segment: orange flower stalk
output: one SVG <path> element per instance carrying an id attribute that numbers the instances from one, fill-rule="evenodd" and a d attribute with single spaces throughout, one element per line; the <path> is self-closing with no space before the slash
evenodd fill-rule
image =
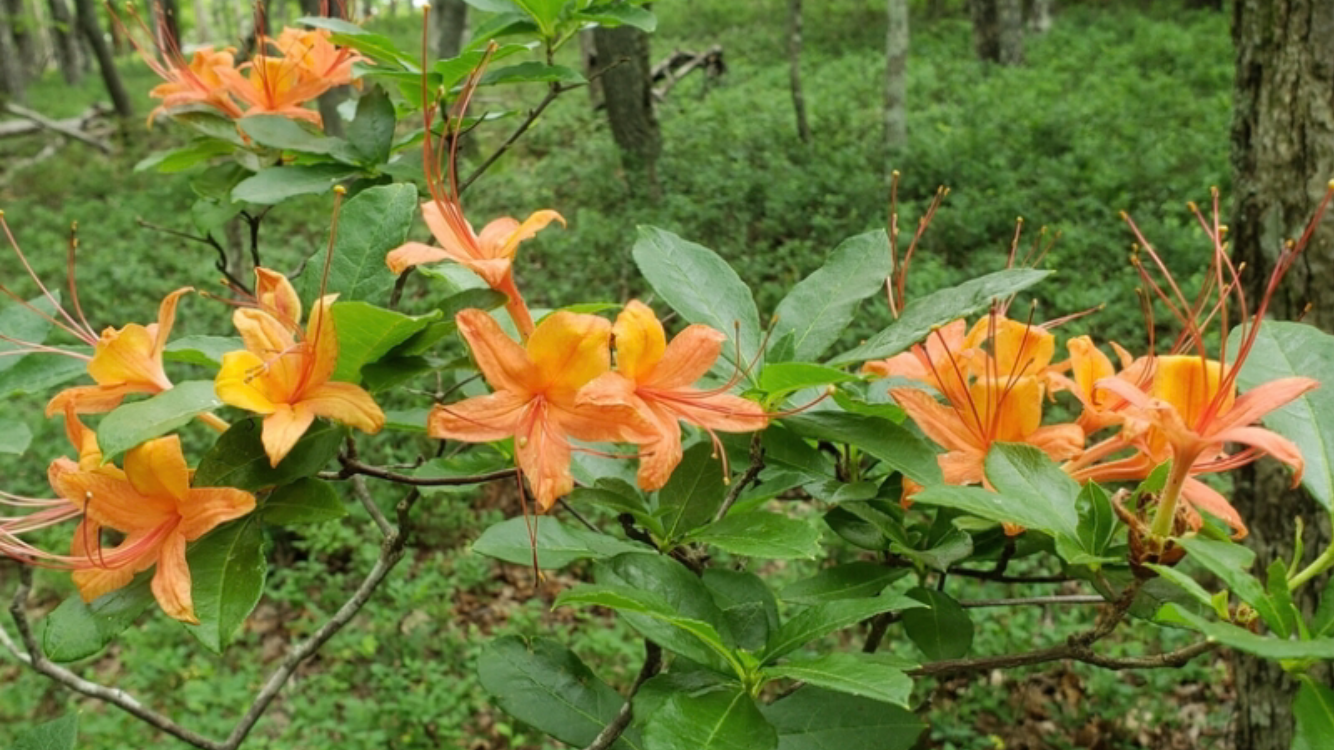
<path id="1" fill-rule="evenodd" d="M 287 278 L 268 269 L 257 269 L 257 307 L 237 309 L 232 317 L 247 349 L 225 354 L 215 382 L 215 391 L 222 402 L 263 415 L 262 441 L 271 465 L 277 466 L 317 417 L 326 417 L 372 434 L 378 432 L 386 421 L 383 412 L 367 392 L 353 383 L 331 381 L 339 353 L 336 332 L 329 309 L 338 295 L 326 295 L 315 304 L 304 331 L 299 328 L 301 303 Z"/>
<path id="2" fill-rule="evenodd" d="M 389 252 L 385 262 L 393 273 L 399 274 L 414 266 L 448 260 L 461 264 L 481 277 L 490 287 L 506 296 L 506 308 L 524 339 L 535 330 L 532 318 L 514 281 L 512 266 L 519 244 L 532 238 L 554 220 L 565 226 L 564 217 L 552 210 L 537 210 L 521 223 L 512 217 L 502 217 L 489 222 L 478 235 L 462 211 L 457 172 L 457 145 L 463 114 L 480 77 L 483 64 L 465 83 L 450 137 L 433 142 L 432 125 L 433 106 L 426 107 L 423 146 L 426 183 L 433 199 L 421 204 L 423 218 L 440 247 L 435 247 L 419 242 L 409 242 Z M 449 144 L 447 174 L 441 170 L 446 144 Z"/>
<path id="3" fill-rule="evenodd" d="M 571 440 L 651 443 L 657 430 L 628 400 L 607 399 L 599 403 L 588 403 L 576 398 L 581 388 L 609 370 L 610 323 L 596 316 L 559 311 L 546 317 L 523 346 L 509 338 L 492 318 L 483 310 L 467 309 L 455 318 L 482 374 L 494 390 L 492 394 L 434 407 L 427 420 L 428 435 L 471 442 L 490 442 L 513 437 L 518 468 L 527 476 L 540 513 L 574 488 L 570 470 Z"/>
<path id="4" fill-rule="evenodd" d="M 177 435 L 146 441 L 126 454 L 123 472 L 112 467 L 89 470 L 65 458 L 55 460 L 49 470 L 50 485 L 73 507 L 82 510 L 84 517 L 72 539 L 70 559 L 79 560 L 72 575 L 83 599 L 89 601 L 126 586 L 136 574 L 157 565 L 150 587 L 160 606 L 170 617 L 197 625 L 191 594 L 191 578 L 185 555 L 186 545 L 225 522 L 244 516 L 255 508 L 254 495 L 234 488 L 191 488 L 191 473 L 186 464 Z M 124 533 L 124 541 L 104 553 L 98 543 L 103 527 Z"/>
<path id="5" fill-rule="evenodd" d="M 692 324 L 667 343 L 663 327 L 650 308 L 637 300 L 630 301 L 618 317 L 612 330 L 616 353 L 616 369 L 593 380 L 579 393 L 580 404 L 631 403 L 656 426 L 656 439 L 644 445 L 638 476 L 639 485 L 647 491 L 663 488 L 683 456 L 680 421 L 707 429 L 716 446 L 719 442 L 713 430 L 750 433 L 767 425 L 767 415 L 758 404 L 726 392 L 727 388 L 700 390 L 692 386 L 710 370 L 722 350 L 726 335 L 706 325 Z"/>

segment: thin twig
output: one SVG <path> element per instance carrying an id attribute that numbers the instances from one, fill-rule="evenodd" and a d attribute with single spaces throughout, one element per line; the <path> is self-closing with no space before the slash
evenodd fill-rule
<path id="1" fill-rule="evenodd" d="M 408 280 L 416 267 L 409 267 L 397 276 L 388 304 L 388 309 L 396 311 L 401 301 L 401 298 Z"/>
<path id="2" fill-rule="evenodd" d="M 1053 595 L 1051 596 L 1042 596 L 1011 598 L 972 600 L 960 601 L 960 606 L 967 608 L 978 608 L 1033 605 L 1038 606 L 1058 604 L 1100 604 L 1105 603 L 1106 599 L 1098 595 Z"/>
<path id="3" fill-rule="evenodd" d="M 952 575 L 1002 583 L 1062 583 L 1077 579 L 1066 575 L 1032 576 L 1006 575 L 991 571 L 952 567 L 948 571 Z"/>
<path id="4" fill-rule="evenodd" d="M 388 537 L 394 533 L 394 528 L 378 505 L 369 491 L 364 476 L 359 475 L 351 477 L 353 493 L 362 504 L 384 537 Z"/>
<path id="5" fill-rule="evenodd" d="M 1201 641 L 1176 650 L 1149 656 L 1116 658 L 1098 655 L 1087 645 L 1070 644 L 1019 654 L 971 659 L 944 660 L 931 663 L 907 672 L 910 676 L 943 676 L 963 673 L 1020 667 L 1061 660 L 1069 659 L 1113 670 L 1179 667 L 1201 654 L 1217 648 L 1219 644 L 1208 641 Z"/>
<path id="6" fill-rule="evenodd" d="M 422 478 L 391 471 L 384 468 L 367 464 L 348 456 L 341 456 L 342 470 L 332 474 L 325 472 L 320 474 L 321 478 L 336 479 L 346 479 L 356 475 L 362 475 L 417 487 L 450 486 L 461 486 L 514 477 L 516 469 L 511 468 L 478 475 L 451 477 Z"/>
<path id="7" fill-rule="evenodd" d="M 896 612 L 884 612 L 872 618 L 872 624 L 862 648 L 863 653 L 874 653 L 878 648 L 889 626 L 899 620 L 900 614 Z"/>
<path id="8" fill-rule="evenodd" d="M 558 499 L 558 503 L 562 508 L 568 512 L 586 528 L 596 533 L 601 533 L 599 528 L 568 504 L 563 497 Z"/>
<path id="9" fill-rule="evenodd" d="M 612 721 L 599 733 L 585 750 L 607 750 L 620 736 L 631 721 L 633 712 L 632 700 L 643 684 L 658 673 L 662 666 L 661 649 L 654 641 L 645 640 L 645 661 L 635 681 L 630 688 L 625 701 Z"/>
<path id="10" fill-rule="evenodd" d="M 228 257 L 227 250 L 210 234 L 200 236 L 162 226 L 146 221 L 140 217 L 136 217 L 136 222 L 139 226 L 191 241 L 208 245 L 216 251 L 219 257 L 215 263 L 217 270 L 224 274 L 231 286 L 248 294 L 250 290 L 249 286 L 243 281 L 234 276 L 228 269 Z"/>
<path id="11" fill-rule="evenodd" d="M 756 432 L 752 439 L 750 449 L 750 463 L 746 471 L 739 480 L 733 483 L 713 519 L 715 523 L 724 518 L 743 492 L 751 482 L 755 481 L 761 471 L 765 468 L 764 453 L 760 437 L 761 433 Z"/>

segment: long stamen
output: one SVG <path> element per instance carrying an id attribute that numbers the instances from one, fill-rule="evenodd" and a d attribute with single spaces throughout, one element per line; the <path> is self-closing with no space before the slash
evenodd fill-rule
<path id="1" fill-rule="evenodd" d="M 6 220 L 4 211 L 0 209 L 0 226 L 15 253 L 43 296 L 49 301 L 55 310 L 65 322 L 61 321 L 37 308 L 3 285 L 0 285 L 0 290 L 21 305 L 53 324 L 90 345 L 94 345 L 97 340 L 96 334 L 89 329 L 82 328 L 76 320 L 66 312 L 52 292 L 47 288 L 36 274 L 18 244 Z"/>

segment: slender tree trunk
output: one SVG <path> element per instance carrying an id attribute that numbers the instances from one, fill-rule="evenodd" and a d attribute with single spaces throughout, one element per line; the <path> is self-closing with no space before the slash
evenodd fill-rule
<path id="1" fill-rule="evenodd" d="M 78 37 L 70 11 L 64 0 L 48 0 L 49 11 L 52 19 L 51 25 L 53 40 L 54 55 L 61 74 L 67 84 L 74 85 L 80 82 L 82 75 Z"/>
<path id="2" fill-rule="evenodd" d="M 789 42 L 788 49 L 789 55 L 791 94 L 796 118 L 797 131 L 801 141 L 805 143 L 811 141 L 811 135 L 801 83 L 800 62 L 802 43 L 802 0 L 789 0 Z"/>
<path id="3" fill-rule="evenodd" d="M 1054 0 L 1032 0 L 1030 7 L 1027 27 L 1030 32 L 1037 35 L 1041 35 L 1049 32 L 1052 26 L 1052 13 Z"/>
<path id="4" fill-rule="evenodd" d="M 1334 172 L 1334 3 L 1329 0 L 1234 0 L 1233 33 L 1236 52 L 1232 154 L 1235 182 L 1230 238 L 1238 261 L 1246 263 L 1251 295 L 1255 299 L 1284 240 L 1301 233 Z M 1293 556 L 1294 517 L 1306 519 L 1305 547 L 1308 558 L 1326 548 L 1331 538 L 1327 513 L 1304 492 L 1288 490 L 1289 475 L 1269 461 L 1246 468 L 1237 479 L 1235 503 L 1251 529 L 1247 544 L 1257 551 L 1257 570 L 1262 571 L 1275 559 L 1289 560 Z M 1237 697 L 1235 747 L 1250 750 L 1288 750 L 1292 744 L 1294 721 L 1291 705 L 1296 686 L 1275 663 L 1237 654 L 1234 661 Z M 1270 312 L 1288 318 L 1301 314 L 1308 302 L 1314 305 L 1303 320 L 1334 333 L 1334 223 L 1326 219 L 1274 298 Z M 1298 591 L 1297 604 L 1309 616 L 1324 581 L 1314 581 Z M 1332 672 L 1326 664 L 1315 673 L 1318 680 L 1330 685 Z"/>
<path id="5" fill-rule="evenodd" d="M 39 56 L 36 49 L 35 38 L 32 27 L 32 20 L 27 13 L 22 0 L 4 0 L 3 4 L 8 28 L 13 42 L 13 48 L 18 57 L 13 62 L 24 78 L 39 72 L 38 68 Z"/>
<path id="6" fill-rule="evenodd" d="M 94 53 L 106 88 L 111 99 L 116 113 L 122 119 L 133 118 L 133 106 L 116 69 L 114 58 L 104 36 L 93 0 L 74 0 L 77 23 L 81 33 Z"/>
<path id="7" fill-rule="evenodd" d="M 597 111 L 604 105 L 605 95 L 603 91 L 601 77 L 594 77 L 597 67 L 597 50 L 593 30 L 587 29 L 579 32 L 578 38 L 582 68 L 585 76 L 589 81 L 587 88 L 591 107 L 593 111 Z"/>
<path id="8" fill-rule="evenodd" d="M 999 62 L 1003 65 L 1020 65 L 1024 63 L 1023 42 L 1023 13 L 1022 0 L 997 0 L 997 18 L 999 30 Z"/>
<path id="9" fill-rule="evenodd" d="M 997 0 L 967 0 L 972 24 L 974 53 L 984 62 L 1000 62 L 1000 33 Z"/>
<path id="10" fill-rule="evenodd" d="M 25 83 L 25 74 L 18 54 L 17 47 L 10 24 L 10 16 L 4 12 L 0 17 L 0 96 L 21 102 L 26 100 Z"/>
<path id="11" fill-rule="evenodd" d="M 435 51 L 437 59 L 447 59 L 455 57 L 460 54 L 467 23 L 468 6 L 464 0 L 432 0 L 431 22 L 434 26 Z"/>
<path id="12" fill-rule="evenodd" d="M 909 43 L 909 10 L 907 0 L 887 0 L 886 74 L 884 119 L 886 144 L 892 153 L 907 145 L 906 100 L 906 68 Z"/>
<path id="13" fill-rule="evenodd" d="M 195 24 L 195 37 L 196 43 L 202 45 L 209 44 L 212 40 L 212 35 L 209 23 L 209 15 L 206 8 L 204 0 L 193 0 L 193 9 Z"/>
<path id="14" fill-rule="evenodd" d="M 660 130 L 653 111 L 648 38 L 644 32 L 629 25 L 613 28 L 598 27 L 593 31 L 599 68 L 605 71 L 600 77 L 602 81 L 610 130 L 620 150 L 622 164 L 626 171 L 631 190 L 636 192 L 646 188 L 650 196 L 657 198 L 656 162 L 662 147 Z"/>
<path id="15" fill-rule="evenodd" d="M 34 34 L 36 61 L 36 65 L 33 69 L 34 76 L 39 77 L 43 74 L 49 63 L 54 56 L 53 44 L 51 32 L 52 23 L 47 16 L 47 10 L 41 0 L 23 0 L 28 7 L 28 17 L 32 19 Z"/>
<path id="16" fill-rule="evenodd" d="M 945 0 L 926 0 L 925 17 L 930 20 L 934 20 L 945 17 L 948 12 L 948 7 L 949 3 Z"/>

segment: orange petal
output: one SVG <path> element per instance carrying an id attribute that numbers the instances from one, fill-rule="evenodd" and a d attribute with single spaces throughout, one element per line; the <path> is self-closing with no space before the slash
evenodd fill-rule
<path id="1" fill-rule="evenodd" d="M 1258 449 L 1291 467 L 1294 472 L 1293 485 L 1300 483 L 1304 470 L 1304 461 L 1299 449 L 1292 441 L 1269 430 L 1256 426 L 1236 427 L 1211 436 L 1212 440 L 1220 442 L 1233 442 L 1251 446 Z"/>
<path id="2" fill-rule="evenodd" d="M 1025 438 L 1023 442 L 1038 448 L 1055 461 L 1062 461 L 1076 457 L 1084 451 L 1085 433 L 1080 426 L 1068 423 L 1044 426 L 1038 429 Z"/>
<path id="3" fill-rule="evenodd" d="M 450 405 L 435 405 L 427 419 L 427 433 L 434 438 L 447 438 L 472 442 L 490 442 L 514 436 L 525 410 L 531 402 L 530 397 L 509 391 L 499 391 L 493 394 L 471 398 Z"/>
<path id="4" fill-rule="evenodd" d="M 523 223 L 511 229 L 501 245 L 495 252 L 495 257 L 513 258 L 520 243 L 534 237 L 536 233 L 544 228 L 553 221 L 559 221 L 564 227 L 567 223 L 560 214 L 551 210 L 539 210 L 530 215 Z M 487 231 L 500 220 L 485 227 L 479 241 L 483 248 L 487 247 Z"/>
<path id="5" fill-rule="evenodd" d="M 143 325 L 129 324 L 118 330 L 110 328 L 104 330 L 95 346 L 95 352 L 88 364 L 89 375 L 100 385 L 132 384 L 156 391 L 170 389 L 171 383 L 163 370 L 161 359 L 157 352 L 155 334 Z"/>
<path id="6" fill-rule="evenodd" d="M 54 465 L 49 473 L 53 487 L 59 495 L 84 510 L 86 515 L 101 524 L 125 533 L 154 528 L 176 517 L 176 502 L 169 496 L 145 496 L 138 492 L 128 480 L 99 471 L 56 471 Z"/>
<path id="7" fill-rule="evenodd" d="M 972 433 L 953 408 L 941 404 L 930 394 L 924 391 L 912 388 L 896 388 L 889 391 L 892 397 L 929 439 L 948 450 L 976 450 L 980 447 L 979 438 Z"/>
<path id="8" fill-rule="evenodd" d="M 571 448 L 567 437 L 558 426 L 549 421 L 545 404 L 539 403 L 527 414 L 515 439 L 515 449 L 517 462 L 532 489 L 539 512 L 545 512 L 561 497 L 573 490 L 573 478 L 570 471 Z"/>
<path id="9" fill-rule="evenodd" d="M 666 419 L 655 419 L 660 438 L 655 441 L 641 445 L 640 450 L 640 463 L 637 475 L 638 485 L 647 492 L 657 490 L 665 486 L 683 457 L 680 424 L 673 415 L 666 415 Z"/>
<path id="10" fill-rule="evenodd" d="M 337 298 L 338 294 L 329 294 L 317 301 L 312 310 L 307 326 L 303 353 L 310 361 L 302 378 L 302 391 L 314 386 L 318 386 L 328 381 L 336 368 L 339 349 L 334 319 L 329 313 L 329 309 Z"/>
<path id="11" fill-rule="evenodd" d="M 683 420 L 703 428 L 728 432 L 749 432 L 765 428 L 769 418 L 759 405 L 741 397 L 723 393 L 707 393 L 689 389 L 682 389 L 672 393 L 670 399 L 645 397 L 650 403 L 668 410 Z"/>
<path id="12" fill-rule="evenodd" d="M 558 310 L 544 319 L 535 329 L 527 344 L 528 356 L 537 372 L 538 381 L 546 386 L 550 400 L 562 403 L 572 403 L 575 394 L 581 387 L 610 368 L 609 348 L 611 325 L 607 320 L 596 316 Z"/>
<path id="13" fill-rule="evenodd" d="M 477 244 L 480 251 L 480 256 L 484 258 L 513 258 L 514 254 L 513 247 L 506 253 L 506 241 L 520 228 L 520 223 L 512 217 L 500 217 L 488 223 L 477 236 Z"/>
<path id="14" fill-rule="evenodd" d="M 510 338 L 487 312 L 476 309 L 466 309 L 457 314 L 456 319 L 460 332 L 468 344 L 474 359 L 489 384 L 497 391 L 509 391 L 521 394 L 529 394 L 542 388 L 533 364 L 524 348 Z"/>
<path id="15" fill-rule="evenodd" d="M 395 274 L 400 274 L 409 268 L 419 265 L 435 263 L 447 260 L 462 260 L 444 250 L 418 242 L 407 242 L 388 253 L 385 260 L 388 268 Z"/>
<path id="16" fill-rule="evenodd" d="M 179 503 L 188 497 L 190 474 L 183 455 L 179 436 L 171 435 L 148 441 L 127 452 L 124 462 L 124 469 L 129 482 L 142 496 L 154 498 L 170 498 Z"/>
<path id="17" fill-rule="evenodd" d="M 290 281 L 283 274 L 258 266 L 255 270 L 256 278 L 255 297 L 260 310 L 274 317 L 289 330 L 298 326 L 302 317 L 302 307 L 300 299 Z"/>
<path id="18" fill-rule="evenodd" d="M 972 383 L 969 392 L 971 410 L 976 412 L 975 416 L 970 414 L 980 433 L 992 441 L 1023 442 L 1041 425 L 1043 400 L 1043 388 L 1036 377 L 1030 375 L 1002 380 L 983 379 Z"/>
<path id="19" fill-rule="evenodd" d="M 180 297 L 195 290 L 193 287 L 182 287 L 166 295 L 160 303 L 153 355 L 159 362 L 174 324 L 177 307 Z"/>
<path id="20" fill-rule="evenodd" d="M 429 201 L 421 204 L 422 215 L 432 234 L 440 244 L 447 256 L 461 262 L 466 259 L 480 259 L 484 257 L 477 248 L 478 241 L 470 223 L 466 219 L 457 203 L 450 201 L 440 203 Z"/>
<path id="21" fill-rule="evenodd" d="M 1251 389 L 1239 397 L 1226 412 L 1221 412 L 1207 427 L 1207 435 L 1254 423 L 1267 414 L 1289 403 L 1309 391 L 1320 386 L 1319 381 L 1303 377 L 1291 377 L 1271 381 Z"/>
<path id="22" fill-rule="evenodd" d="M 294 406 L 283 404 L 278 405 L 275 411 L 263 419 L 261 438 L 271 466 L 276 467 L 311 425 L 316 415 L 303 404 L 299 403 Z"/>
<path id="23" fill-rule="evenodd" d="M 615 344 L 617 372 L 634 382 L 641 383 L 647 380 L 663 357 L 667 344 L 664 329 L 651 308 L 637 300 L 630 300 L 618 316 L 612 330 Z"/>
<path id="24" fill-rule="evenodd" d="M 219 373 L 215 380 L 215 392 L 219 399 L 225 403 L 245 410 L 263 414 L 271 414 L 278 408 L 265 387 L 267 383 L 261 376 L 264 370 L 265 364 L 259 357 L 249 351 L 242 351 L 224 353 Z"/>
<path id="25" fill-rule="evenodd" d="M 332 419 L 370 434 L 376 434 L 385 424 L 385 415 L 368 392 L 355 384 L 342 382 L 326 382 L 307 393 L 300 403 L 301 407 L 308 410 L 315 415 Z"/>
<path id="26" fill-rule="evenodd" d="M 985 452 L 972 448 L 952 451 L 937 456 L 938 464 L 942 471 L 943 480 L 946 484 L 955 485 L 981 484 L 984 479 L 984 468 Z"/>
<path id="27" fill-rule="evenodd" d="M 143 386 L 136 384 L 121 383 L 116 385 L 79 386 L 68 388 L 61 391 L 47 403 L 46 417 L 71 409 L 77 414 L 96 414 L 108 412 L 120 405 L 126 396 L 135 393 L 147 392 Z"/>
<path id="28" fill-rule="evenodd" d="M 675 417 L 665 412 L 655 413 L 650 405 L 638 396 L 633 383 L 618 373 L 607 372 L 591 381 L 580 390 L 572 403 L 552 404 L 552 418 L 560 422 L 563 431 L 578 439 L 597 442 L 624 442 L 649 443 L 658 440 L 661 429 L 658 424 L 667 421 L 675 421 Z"/>
<path id="29" fill-rule="evenodd" d="M 72 570 L 71 577 L 85 603 L 90 602 L 106 594 L 120 589 L 129 584 L 138 570 L 145 569 L 157 559 L 157 548 L 145 549 L 144 559 L 113 566 L 98 565 L 99 555 L 98 550 L 89 548 L 88 542 L 95 540 L 100 532 L 97 524 L 86 518 L 75 530 L 71 545 L 71 555 L 88 557 L 88 566 Z M 124 540 L 120 546 L 127 547 L 138 544 L 139 540 L 133 535 Z M 114 554 L 114 551 L 108 550 L 106 554 Z"/>
<path id="30" fill-rule="evenodd" d="M 703 324 L 693 324 L 681 331 L 667 346 L 650 378 L 640 382 L 658 389 L 676 389 L 691 386 L 705 375 L 713 365 L 722 351 L 726 336 L 717 330 Z"/>
<path id="31" fill-rule="evenodd" d="M 1193 478 L 1187 478 L 1182 488 L 1182 496 L 1189 504 L 1214 516 L 1228 524 L 1234 530 L 1233 539 L 1240 540 L 1248 535 L 1247 527 L 1236 510 L 1225 497 L 1202 482 Z"/>
<path id="32" fill-rule="evenodd" d="M 95 432 L 84 425 L 77 415 L 72 404 L 67 403 L 65 407 L 64 424 L 68 439 L 78 452 L 80 468 L 86 470 L 96 469 L 102 462 L 102 456 Z"/>
<path id="33" fill-rule="evenodd" d="M 163 611 L 169 616 L 180 621 L 197 625 L 199 622 L 195 615 L 191 593 L 191 576 L 186 560 L 186 540 L 181 533 L 170 533 L 165 539 L 160 550 L 156 570 L 151 582 L 151 590 Z"/>
<path id="34" fill-rule="evenodd" d="M 195 488 L 190 490 L 187 501 L 180 506 L 182 520 L 177 532 L 187 541 L 194 541 L 222 523 L 239 518 L 253 511 L 256 506 L 256 499 L 253 494 L 234 488 Z"/>
<path id="35" fill-rule="evenodd" d="M 1155 358 L 1155 370 L 1150 395 L 1173 406 L 1186 425 L 1193 429 L 1201 429 L 1200 419 L 1218 398 L 1223 376 L 1223 368 L 1219 362 L 1192 355 L 1172 355 Z M 1224 413 L 1230 408 L 1234 393 L 1223 394 L 1221 405 L 1216 409 L 1217 413 Z"/>

